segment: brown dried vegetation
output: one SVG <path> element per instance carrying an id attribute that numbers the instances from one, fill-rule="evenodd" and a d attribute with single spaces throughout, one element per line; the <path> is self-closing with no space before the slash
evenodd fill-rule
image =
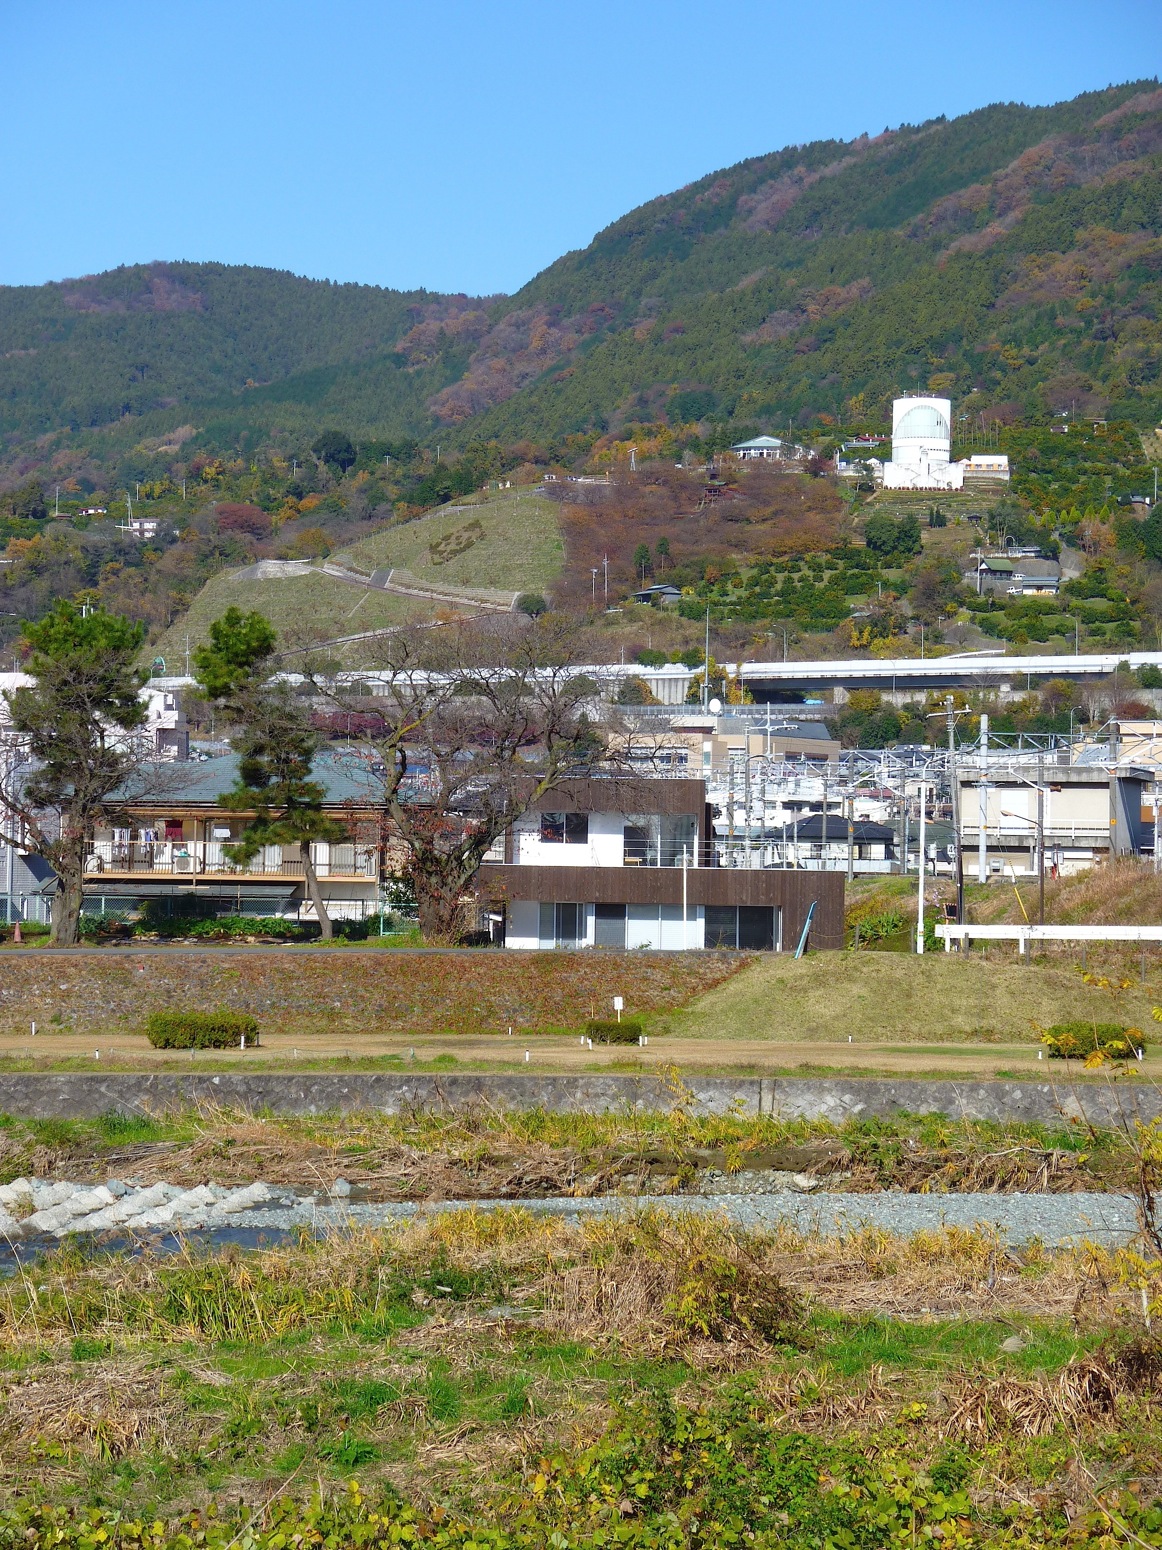
<path id="1" fill-rule="evenodd" d="M 652 467 L 635 475 L 617 473 L 611 486 L 560 486 L 567 565 L 554 597 L 559 606 L 581 611 L 592 605 L 592 570 L 598 569 L 597 596 L 603 601 L 604 559 L 609 559 L 609 595 L 612 603 L 642 584 L 632 557 L 641 543 L 655 551 L 659 538 L 667 538 L 671 558 L 648 579 L 659 583 L 693 568 L 700 577 L 709 563 L 742 563 L 776 555 L 827 550 L 838 542 L 842 501 L 832 482 L 766 466 L 743 471 L 721 494 L 708 498 L 704 475 L 674 468 Z"/>

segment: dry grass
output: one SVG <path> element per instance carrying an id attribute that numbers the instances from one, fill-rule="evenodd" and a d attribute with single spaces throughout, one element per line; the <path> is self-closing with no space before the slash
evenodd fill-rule
<path id="1" fill-rule="evenodd" d="M 14 1378 L 0 1386 L 2 1409 L 1 1434 L 10 1442 L 43 1449 L 45 1444 L 62 1444 L 92 1458 L 115 1459 L 148 1445 L 167 1446 L 167 1407 L 162 1392 L 163 1378 L 153 1364 L 123 1360 L 80 1369 L 57 1363 L 50 1369 L 38 1368 Z"/>
<path id="2" fill-rule="evenodd" d="M 309 622 L 312 638 L 335 638 L 388 628 L 433 617 L 438 606 L 419 598 L 357 587 L 320 572 L 261 581 L 232 570 L 213 576 L 193 599 L 187 612 L 149 649 L 172 663 L 184 661 L 186 636 L 192 649 L 208 638 L 210 627 L 229 607 L 261 611 L 272 623 L 280 635 L 297 640 Z"/>
<path id="3" fill-rule="evenodd" d="M 48 950 L 19 949 L 3 954 L 0 987 L 0 1030 L 25 1037 L 33 1020 L 48 1034 L 55 1028 L 101 1035 L 139 1029 L 151 1011 L 176 1007 L 211 1009 L 221 1006 L 254 1014 L 264 1029 L 292 1035 L 319 1032 L 347 1040 L 357 1053 L 360 1034 L 389 1032 L 418 1037 L 430 1033 L 503 1033 L 511 1026 L 519 1034 L 579 1027 L 620 992 L 633 1014 L 673 1008 L 739 970 L 749 957 L 733 953 L 637 954 L 554 952 L 523 954 L 480 949 L 450 954 L 310 948 L 242 954 L 205 952 L 60 958 Z"/>
<path id="4" fill-rule="evenodd" d="M 794 1341 L 802 1315 L 797 1301 L 754 1245 L 720 1219 L 701 1216 L 667 1218 L 647 1213 L 630 1221 L 594 1223 L 583 1229 L 580 1258 L 573 1265 L 551 1267 L 540 1284 L 546 1324 L 574 1338 L 615 1340 L 630 1349 L 653 1352 L 704 1340 L 754 1346 Z"/>
<path id="5" fill-rule="evenodd" d="M 7 1122 L 0 1131 L 0 1177 L 35 1176 L 99 1181 L 114 1175 L 148 1184 L 162 1180 L 188 1187 L 211 1182 L 238 1186 L 258 1179 L 308 1190 L 327 1190 L 341 1175 L 368 1199 L 440 1201 L 698 1193 L 709 1169 L 714 1175 L 740 1173 L 809 1175 L 822 1186 L 856 1194 L 889 1188 L 918 1193 L 1047 1193 L 1133 1189 L 1138 1161 L 1128 1137 L 1117 1131 L 1096 1132 L 1083 1147 L 1068 1127 L 1000 1126 L 928 1116 L 902 1117 L 878 1127 L 757 1116 L 621 1111 L 598 1115 L 498 1109 L 483 1103 L 453 1111 L 323 1116 L 266 1116 L 205 1104 L 152 1119 L 124 1120 L 112 1115 L 92 1122 Z"/>
<path id="6" fill-rule="evenodd" d="M 600 1434 L 619 1392 L 679 1377 L 676 1400 L 697 1406 L 752 1393 L 766 1423 L 823 1438 L 866 1434 L 870 1447 L 897 1446 L 901 1434 L 989 1447 L 1000 1472 L 1028 1441 L 1056 1435 L 1076 1449 L 1104 1446 L 1131 1425 L 1153 1448 L 1162 1351 L 1139 1331 L 1138 1260 L 1097 1251 L 1012 1254 L 989 1233 L 948 1230 L 901 1239 L 869 1231 L 838 1239 L 789 1232 L 750 1236 L 713 1217 L 638 1215 L 582 1226 L 516 1209 L 442 1214 L 383 1233 L 358 1233 L 256 1253 L 159 1261 L 148 1255 L 93 1263 L 66 1249 L 4 1287 L 0 1339 L 0 1474 L 12 1489 L 45 1491 L 56 1499 L 100 1488 L 159 1512 L 167 1492 L 184 1504 L 219 1496 L 258 1506 L 305 1462 L 306 1479 L 351 1472 L 334 1451 L 348 1441 L 371 1446 L 372 1461 L 359 1467 L 365 1491 L 382 1482 L 445 1499 L 519 1468 L 529 1479 L 550 1452 L 585 1447 Z M 912 1327 L 916 1353 L 844 1367 L 864 1329 L 894 1329 L 900 1320 Z M 996 1351 L 1006 1330 L 1034 1325 L 1055 1340 L 1046 1372 Z M 1084 1351 L 1081 1325 L 1107 1337 Z"/>
<path id="7" fill-rule="evenodd" d="M 949 1373 L 926 1399 L 917 1399 L 918 1386 L 905 1375 L 888 1373 L 878 1364 L 855 1382 L 830 1369 L 767 1372 L 757 1387 L 775 1419 L 798 1430 L 827 1434 L 852 1430 L 876 1430 L 902 1415 L 925 1424 L 933 1435 L 969 1444 L 989 1442 L 1002 1435 L 1036 1439 L 1061 1431 L 1070 1434 L 1114 1420 L 1122 1404 L 1141 1395 L 1144 1386 L 1115 1355 L 1100 1352 L 1075 1359 L 1053 1376 L 1038 1373 L 1030 1378 L 969 1372 Z"/>
<path id="8" fill-rule="evenodd" d="M 1047 880 L 1045 892 L 1045 921 L 1052 924 L 1131 924 L 1152 923 L 1162 919 L 1162 874 L 1137 859 L 1125 858 L 1067 877 Z M 1023 917 L 1012 886 L 972 889 L 971 918 L 983 923 L 1022 923 Z M 1035 919 L 1037 896 L 1037 880 L 1017 883 L 1027 912 Z"/>
<path id="9" fill-rule="evenodd" d="M 385 566 L 404 569 L 429 585 L 500 589 L 507 592 L 550 591 L 563 564 L 564 550 L 558 522 L 558 506 L 533 492 L 508 492 L 475 502 L 468 508 L 458 505 L 406 523 L 391 526 L 333 557 L 366 572 Z"/>
<path id="10" fill-rule="evenodd" d="M 175 1260 L 123 1256 L 93 1263 L 65 1249 L 39 1267 L 35 1281 L 22 1275 L 0 1283 L 0 1346 L 93 1334 L 121 1339 L 198 1338 L 267 1340 L 340 1322 L 374 1319 L 389 1305 L 396 1280 L 436 1261 L 458 1272 L 511 1283 L 509 1293 L 548 1326 L 573 1337 L 662 1346 L 707 1341 L 750 1343 L 794 1339 L 801 1307 L 816 1304 L 843 1314 L 883 1314 L 904 1318 L 990 1315 L 1002 1311 L 1020 1316 L 1137 1317 L 1139 1262 L 1092 1248 L 1051 1254 L 1032 1247 L 1021 1254 L 1005 1249 L 993 1232 L 945 1228 L 901 1239 L 872 1228 L 830 1238 L 784 1228 L 773 1234 L 747 1234 L 715 1214 L 638 1212 L 576 1226 L 519 1207 L 443 1214 L 391 1230 L 354 1232 L 234 1258 L 190 1253 Z"/>

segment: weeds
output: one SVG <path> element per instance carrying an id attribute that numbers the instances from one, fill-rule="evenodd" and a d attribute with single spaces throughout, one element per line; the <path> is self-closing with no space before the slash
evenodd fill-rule
<path id="1" fill-rule="evenodd" d="M 164 1117 L 107 1115 L 96 1121 L 11 1121 L 0 1128 L 0 1178 L 61 1170 L 68 1178 L 104 1177 L 112 1154 L 145 1183 L 160 1179 L 185 1184 L 267 1181 L 316 1188 L 342 1175 L 376 1199 L 485 1198 L 604 1193 L 630 1187 L 639 1192 L 681 1190 L 706 1167 L 725 1172 L 772 1169 L 842 1178 L 844 1189 L 1061 1191 L 1131 1186 L 1138 1166 L 1133 1139 L 1115 1131 L 1089 1132 L 1075 1127 L 952 1121 L 937 1115 L 854 1121 L 842 1125 L 739 1115 L 691 1116 L 675 1077 L 674 1106 L 669 1113 L 553 1114 L 541 1110 L 505 1112 L 482 1105 L 466 1111 L 298 1118 L 243 1114 L 210 1108 Z"/>
<path id="2" fill-rule="evenodd" d="M 9 1487 L 0 1543 L 159 1550 L 194 1541 L 206 1550 L 316 1543 L 540 1550 L 619 1544 L 630 1550 L 701 1550 L 753 1540 L 756 1547 L 933 1543 L 996 1545 L 1069 1544 L 1118 1520 L 1151 1545 L 1150 1502 L 1122 1500 L 1128 1478 L 1162 1470 L 1162 1350 L 1143 1328 L 1137 1281 L 1162 1291 L 1153 1261 L 1097 1248 L 1051 1254 L 1031 1245 L 1018 1255 L 991 1234 L 948 1230 L 902 1239 L 871 1231 L 830 1239 L 788 1230 L 751 1236 L 713 1216 L 646 1213 L 579 1226 L 516 1209 L 440 1214 L 393 1231 L 214 1257 L 190 1252 L 174 1261 L 62 1250 L 4 1289 L 0 1328 L 0 1476 Z M 1091 1473 L 1079 1503 L 1075 1460 Z M 1002 1348 L 1018 1330 L 1022 1352 Z"/>

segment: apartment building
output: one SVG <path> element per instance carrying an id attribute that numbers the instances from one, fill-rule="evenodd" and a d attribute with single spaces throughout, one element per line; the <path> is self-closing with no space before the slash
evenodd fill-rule
<path id="1" fill-rule="evenodd" d="M 1143 812 L 1149 812 L 1147 794 L 1154 782 L 1154 772 L 1142 766 L 1047 765 L 1039 772 L 1036 766 L 1025 764 L 1011 767 L 991 766 L 984 772 L 967 768 L 958 771 L 960 830 L 966 876 L 984 879 L 1038 874 L 1042 846 L 1048 875 L 1071 875 L 1115 856 L 1141 853 L 1149 838 Z"/>

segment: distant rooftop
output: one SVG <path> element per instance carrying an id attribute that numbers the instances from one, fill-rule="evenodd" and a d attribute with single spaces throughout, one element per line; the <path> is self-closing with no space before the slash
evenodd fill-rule
<path id="1" fill-rule="evenodd" d="M 232 790 L 237 783 L 238 757 L 230 754 L 205 760 L 174 761 L 142 766 L 139 777 L 147 795 L 137 799 L 159 809 L 173 803 L 217 807 L 219 797 Z M 325 803 L 330 806 L 369 806 L 376 800 L 377 781 L 367 762 L 321 751 L 312 763 L 312 778 L 323 787 Z"/>

